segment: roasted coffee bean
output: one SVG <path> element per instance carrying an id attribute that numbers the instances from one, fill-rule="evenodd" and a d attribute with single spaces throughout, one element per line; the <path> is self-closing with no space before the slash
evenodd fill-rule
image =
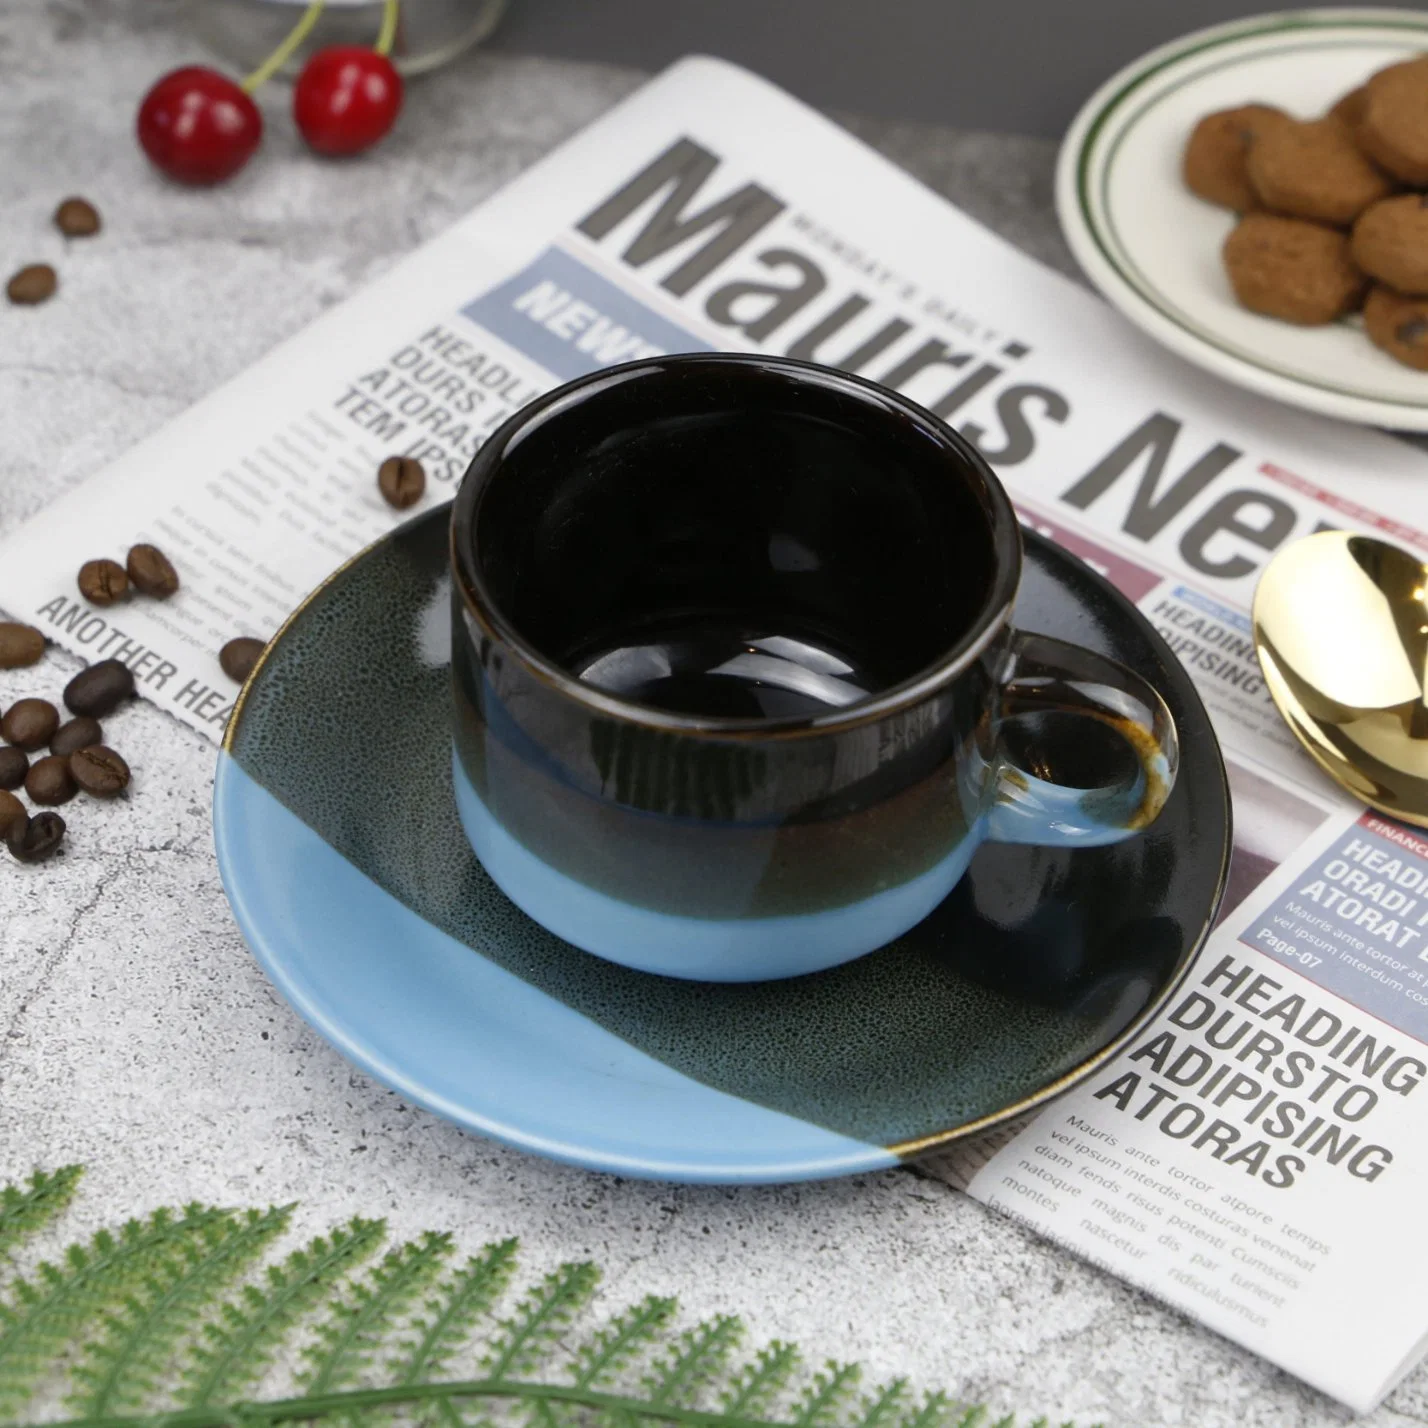
<path id="1" fill-rule="evenodd" d="M 232 679 L 241 684 L 248 678 L 265 648 L 265 642 L 251 637 L 240 637 L 229 641 L 220 651 L 219 662 L 225 673 Z"/>
<path id="2" fill-rule="evenodd" d="M 111 799 L 128 787 L 131 776 L 128 765 L 118 753 L 104 745 L 95 745 L 78 751 L 69 757 L 69 771 L 78 786 L 93 797 Z"/>
<path id="3" fill-rule="evenodd" d="M 418 460 L 408 457 L 390 457 L 382 462 L 378 471 L 378 484 L 380 492 L 389 505 L 399 510 L 409 508 L 422 498 L 427 480 L 424 469 Z"/>
<path id="4" fill-rule="evenodd" d="M 50 741 L 50 754 L 66 757 L 80 749 L 103 742 L 103 729 L 95 718 L 84 716 L 72 719 L 62 725 Z"/>
<path id="5" fill-rule="evenodd" d="M 9 279 L 6 290 L 9 301 L 17 305 L 35 305 L 47 301 L 57 291 L 58 281 L 56 271 L 48 264 L 32 264 L 20 269 Z"/>
<path id="6" fill-rule="evenodd" d="M 77 781 L 71 770 L 69 758 L 50 755 L 36 761 L 29 770 L 25 780 L 25 790 L 32 802 L 42 805 L 57 805 L 69 801 L 77 792 Z"/>
<path id="7" fill-rule="evenodd" d="M 23 783 L 29 767 L 29 760 L 24 750 L 11 746 L 0 747 L 0 791 L 18 789 Z"/>
<path id="8" fill-rule="evenodd" d="M 70 197 L 61 202 L 54 215 L 54 223 L 66 237 L 80 237 L 91 236 L 101 229 L 101 220 L 98 210 L 84 198 Z"/>
<path id="9" fill-rule="evenodd" d="M 0 669 L 18 668 L 33 665 L 42 657 L 45 646 L 44 636 L 39 630 L 27 625 L 15 622 L 0 621 Z"/>
<path id="10" fill-rule="evenodd" d="M 63 696 L 66 705 L 73 714 L 104 718 L 135 692 L 134 677 L 129 668 L 118 659 L 107 659 L 92 665 L 74 677 L 66 687 Z"/>
<path id="11" fill-rule="evenodd" d="M 28 816 L 24 804 L 11 792 L 0 790 L 0 840 L 4 839 L 10 828 L 17 821 L 24 822 Z"/>
<path id="12" fill-rule="evenodd" d="M 180 582 L 177 572 L 167 556 L 155 546 L 148 544 L 140 544 L 132 547 L 127 556 L 126 570 L 129 581 L 142 593 L 155 598 L 166 599 L 177 591 Z"/>
<path id="13" fill-rule="evenodd" d="M 83 597 L 91 603 L 101 607 L 111 605 L 128 594 L 129 580 L 124 568 L 111 559 L 103 558 L 85 562 L 78 572 L 78 587 Z"/>
<path id="14" fill-rule="evenodd" d="M 38 862 L 52 855 L 59 847 L 65 834 L 66 826 L 62 816 L 45 810 L 31 818 L 22 818 L 12 822 L 6 833 L 5 841 L 12 855 L 21 862 Z"/>
<path id="15" fill-rule="evenodd" d="M 0 721 L 0 733 L 8 743 L 28 752 L 36 750 L 47 744 L 58 728 L 59 716 L 56 707 L 44 699 L 25 698 L 11 706 Z"/>

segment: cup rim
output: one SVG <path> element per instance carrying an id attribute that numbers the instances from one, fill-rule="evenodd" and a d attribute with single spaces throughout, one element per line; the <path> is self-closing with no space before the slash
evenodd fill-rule
<path id="1" fill-rule="evenodd" d="M 876 721 L 925 702 L 964 673 L 1008 624 L 1023 565 L 1020 526 L 1006 491 L 984 457 L 960 433 L 924 407 L 896 391 L 847 372 L 791 358 L 747 353 L 670 354 L 605 368 L 549 390 L 514 413 L 481 446 L 465 472 L 453 504 L 450 531 L 450 559 L 454 582 L 466 609 L 483 634 L 509 652 L 531 676 L 568 699 L 607 718 L 663 732 L 720 737 L 780 737 L 836 733 Z M 852 704 L 818 714 L 756 718 L 680 714 L 617 696 L 578 679 L 528 643 L 497 605 L 481 575 L 473 534 L 482 501 L 499 471 L 504 457 L 530 431 L 606 390 L 672 367 L 761 370 L 829 388 L 908 419 L 961 462 L 988 516 L 995 569 L 987 595 L 965 634 L 943 655 L 904 680 Z M 460 623 L 453 626 L 453 638 L 462 638 Z"/>

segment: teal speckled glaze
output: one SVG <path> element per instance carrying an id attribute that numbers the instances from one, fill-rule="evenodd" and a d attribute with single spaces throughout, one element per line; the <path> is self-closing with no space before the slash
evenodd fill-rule
<path id="1" fill-rule="evenodd" d="M 1161 690 L 1181 731 L 1181 778 L 1157 821 L 1142 836 L 1111 847 L 1070 849 L 985 844 L 948 901 L 896 943 L 838 968 L 788 981 L 720 985 L 649 976 L 593 957 L 559 940 L 512 906 L 478 864 L 461 829 L 451 787 L 448 510 L 418 517 L 335 575 L 291 620 L 250 682 L 230 729 L 215 805 L 222 871 L 245 932 L 273 969 L 300 915 L 331 934 L 304 932 L 304 952 L 339 981 L 358 937 L 366 976 L 389 978 L 395 1001 L 409 981 L 428 985 L 425 942 L 393 928 L 429 930 L 450 957 L 468 956 L 531 992 L 508 1012 L 499 998 L 471 1008 L 468 1085 L 427 1089 L 408 1071 L 421 1030 L 365 992 L 340 1017 L 300 996 L 298 1007 L 364 1066 L 447 1115 L 533 1149 L 607 1169 L 688 1179 L 789 1179 L 886 1165 L 888 1146 L 909 1153 L 1020 1111 L 1088 1071 L 1147 1020 L 1182 975 L 1209 928 L 1223 885 L 1229 850 L 1229 805 L 1222 764 L 1204 709 L 1172 654 L 1131 606 L 1082 565 L 1029 532 L 1017 622 L 1132 664 Z M 791 1136 L 787 1155 L 752 1149 L 734 1166 L 720 1148 L 734 1127 L 713 1112 L 677 1163 L 664 1156 L 653 1112 L 642 1144 L 648 1090 L 637 1073 L 586 1067 L 585 1099 L 543 1093 L 541 1126 L 523 1125 L 502 1085 L 540 1083 L 534 1052 L 527 1077 L 495 1039 L 483 1050 L 481 1026 L 530 1015 L 529 1004 L 548 1008 L 553 1026 L 591 1026 L 682 1078 L 766 1113 L 760 1146 L 777 1139 L 778 1125 L 822 1128 L 818 1151 Z M 355 872 L 346 886 L 368 888 L 409 921 L 323 913 L 332 883 L 305 869 L 300 849 L 278 817 L 318 838 Z M 611 1153 L 587 1106 L 592 1088 L 623 1149 Z"/>

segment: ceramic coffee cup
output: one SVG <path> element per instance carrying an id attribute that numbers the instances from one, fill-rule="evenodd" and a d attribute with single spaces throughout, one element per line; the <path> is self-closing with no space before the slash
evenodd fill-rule
<path id="1" fill-rule="evenodd" d="M 1091 652 L 1011 627 L 1022 557 L 1018 523 L 1002 486 L 968 442 L 918 405 L 867 381 L 807 364 L 759 356 L 697 355 L 653 359 L 592 375 L 543 396 L 508 421 L 476 455 L 453 506 L 454 778 L 459 814 L 476 853 L 496 884 L 531 917 L 579 948 L 645 971 L 696 979 L 753 980 L 814 972 L 872 951 L 917 923 L 948 894 L 982 840 L 1089 846 L 1126 839 L 1155 818 L 1176 777 L 1176 733 L 1164 702 L 1136 673 Z"/>

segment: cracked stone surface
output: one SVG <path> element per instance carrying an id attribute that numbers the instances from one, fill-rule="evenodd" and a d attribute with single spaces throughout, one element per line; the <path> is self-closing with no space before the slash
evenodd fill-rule
<path id="1" fill-rule="evenodd" d="M 167 1201 L 302 1202 L 294 1237 L 357 1213 L 387 1216 L 395 1235 L 449 1226 L 464 1245 L 518 1233 L 529 1269 L 589 1255 L 606 1265 L 606 1307 L 653 1291 L 678 1293 L 687 1314 L 741 1311 L 755 1336 L 797 1339 L 812 1357 L 862 1358 L 877 1379 L 900 1375 L 1011 1409 L 1113 1425 L 1325 1425 L 1350 1416 L 1262 1362 L 936 1182 L 908 1170 L 812 1186 L 730 1189 L 657 1186 L 562 1168 L 468 1135 L 409 1105 L 351 1068 L 281 1003 L 245 950 L 219 885 L 209 827 L 213 749 L 155 709 L 137 705 L 108 721 L 108 737 L 136 770 L 129 797 L 65 808 L 73 832 L 65 854 L 45 867 L 0 866 L 0 1176 L 76 1160 L 90 1167 L 68 1229 L 85 1230 Z M 180 192 L 150 174 L 129 137 L 135 100 L 155 74 L 195 56 L 177 0 L 17 0 L 0 10 L 0 250 L 9 266 L 48 260 L 60 270 L 60 296 L 42 309 L 0 309 L 0 404 L 8 423 L 0 460 L 0 530 L 7 531 L 466 210 L 640 82 L 636 73 L 574 63 L 474 55 L 411 88 L 408 111 L 390 142 L 361 164 L 322 165 L 297 149 L 278 87 L 264 98 L 271 124 L 264 152 L 234 184 L 211 192 Z M 860 136 L 1042 260 L 1072 270 L 1050 211 L 1051 146 L 1036 141 L 849 120 Z M 76 664 L 57 652 L 32 671 L 0 672 L 0 704 L 31 693 L 57 697 Z M 96 201 L 106 221 L 101 237 L 66 243 L 48 223 L 57 201 L 73 191 Z M 1428 1373 L 1418 1372 L 1367 1423 L 1379 1428 L 1428 1422 Z"/>

